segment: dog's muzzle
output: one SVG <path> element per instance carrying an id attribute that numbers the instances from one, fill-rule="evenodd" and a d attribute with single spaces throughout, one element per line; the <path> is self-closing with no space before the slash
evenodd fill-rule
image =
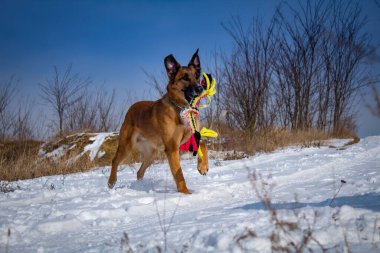
<path id="1" fill-rule="evenodd" d="M 203 91 L 203 87 L 201 85 L 198 85 L 194 86 L 190 86 L 185 89 L 185 92 L 184 90 L 186 100 L 190 103 L 194 98 L 200 95 Z"/>

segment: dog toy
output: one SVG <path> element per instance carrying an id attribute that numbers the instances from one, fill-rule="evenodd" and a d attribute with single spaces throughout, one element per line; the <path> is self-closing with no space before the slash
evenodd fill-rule
<path id="1" fill-rule="evenodd" d="M 216 86 L 216 81 L 212 77 L 210 74 L 203 73 L 203 78 L 204 78 L 201 83 L 202 86 L 204 90 L 203 91 L 200 95 L 194 98 L 191 104 L 192 107 L 199 108 L 205 108 L 209 106 L 211 102 L 211 97 L 216 93 L 215 84 Z M 205 105 L 200 104 L 201 100 L 205 98 L 209 99 L 208 100 Z"/>
<path id="2" fill-rule="evenodd" d="M 211 102 L 211 98 L 216 92 L 215 85 L 216 87 L 216 82 L 211 75 L 203 72 L 203 79 L 201 83 L 204 89 L 202 93 L 193 99 L 191 103 L 191 107 L 182 111 L 181 116 L 185 122 L 191 127 L 192 134 L 189 140 L 180 146 L 180 150 L 186 152 L 190 151 L 193 152 L 193 156 L 199 155 L 200 157 L 204 156 L 199 146 L 200 140 L 202 139 L 204 140 L 208 138 L 216 138 L 218 135 L 218 133 L 210 129 L 203 127 L 199 132 L 199 109 L 208 107 Z M 201 101 L 207 99 L 206 103 L 202 104 Z"/>

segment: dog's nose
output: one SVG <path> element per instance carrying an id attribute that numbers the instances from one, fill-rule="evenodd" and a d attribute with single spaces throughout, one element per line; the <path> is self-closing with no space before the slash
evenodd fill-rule
<path id="1" fill-rule="evenodd" d="M 203 87 L 201 85 L 197 85 L 194 90 L 195 90 L 196 93 L 199 94 L 203 92 Z"/>

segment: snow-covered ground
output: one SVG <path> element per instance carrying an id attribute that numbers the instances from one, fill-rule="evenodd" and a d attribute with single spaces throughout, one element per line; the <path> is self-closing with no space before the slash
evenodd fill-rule
<path id="1" fill-rule="evenodd" d="M 268 154 L 259 154 L 242 160 L 228 161 L 211 160 L 208 176 L 201 176 L 196 169 L 196 159 L 181 161 L 187 184 L 193 195 L 185 195 L 177 193 L 166 162 L 156 164 L 149 169 L 142 181 L 136 181 L 136 172 L 140 165 L 123 166 L 119 169 L 117 187 L 110 191 L 106 186 L 110 168 L 106 167 L 89 172 L 63 176 L 54 176 L 16 182 L 20 189 L 7 193 L 0 193 L 0 252 L 127 252 L 128 244 L 135 252 L 154 251 L 156 246 L 164 250 L 164 238 L 167 238 L 167 252 L 240 252 L 244 250 L 250 252 L 271 252 L 271 242 L 269 238 L 275 228 L 267 210 L 256 195 L 248 175 L 254 171 L 264 178 L 266 188 L 272 184 L 271 200 L 279 218 L 288 221 L 297 221 L 296 216 L 300 217 L 300 229 L 306 229 L 309 222 L 314 240 L 308 245 L 317 252 L 321 251 L 315 240 L 331 252 L 347 252 L 347 245 L 351 252 L 380 252 L 380 137 L 367 137 L 357 144 L 341 149 L 324 146 L 320 148 L 307 148 L 291 147 Z M 300 241 L 302 230 L 295 230 L 284 236 L 284 240 Z M 248 230 L 256 232 L 256 237 L 238 241 Z M 125 242 L 124 231 L 129 236 L 129 243 Z M 336 140 L 335 144 L 343 143 Z"/>

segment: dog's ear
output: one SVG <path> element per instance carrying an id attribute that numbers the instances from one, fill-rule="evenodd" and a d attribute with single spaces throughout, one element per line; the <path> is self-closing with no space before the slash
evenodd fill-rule
<path id="1" fill-rule="evenodd" d="M 188 65 L 189 67 L 192 66 L 194 67 L 197 73 L 197 78 L 199 78 L 201 73 L 199 72 L 201 72 L 201 68 L 200 61 L 198 54 L 199 49 L 198 48 L 192 57 Z"/>
<path id="2" fill-rule="evenodd" d="M 173 80 L 178 71 L 181 66 L 180 65 L 173 56 L 172 54 L 171 54 L 166 57 L 165 56 L 164 62 L 167 73 L 170 80 Z"/>

